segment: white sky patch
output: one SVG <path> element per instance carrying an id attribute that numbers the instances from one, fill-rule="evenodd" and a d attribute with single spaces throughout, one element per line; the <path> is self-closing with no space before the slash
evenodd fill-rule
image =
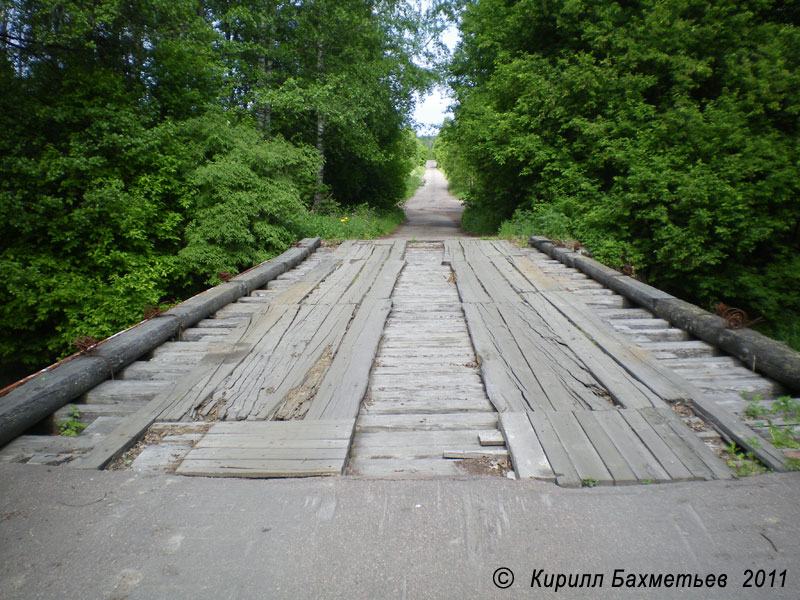
<path id="1" fill-rule="evenodd" d="M 421 98 L 416 97 L 416 105 L 413 117 L 416 124 L 416 132 L 420 135 L 435 135 L 447 116 L 453 118 L 452 112 L 449 108 L 453 101 L 446 87 L 437 87 L 434 91 Z M 455 25 L 451 25 L 441 36 L 441 40 L 452 53 L 460 39 L 460 33 Z M 423 3 L 427 5 L 428 1 Z"/>

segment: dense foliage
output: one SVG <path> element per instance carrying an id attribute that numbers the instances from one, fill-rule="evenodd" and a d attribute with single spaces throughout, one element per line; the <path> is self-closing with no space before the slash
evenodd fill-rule
<path id="1" fill-rule="evenodd" d="M 412 94 L 428 85 L 432 75 L 412 62 L 426 24 L 420 13 L 400 0 L 295 0 L 287 2 L 216 0 L 0 0 L 0 361 L 39 365 L 71 351 L 70 342 L 80 335 L 101 338 L 140 319 L 146 306 L 184 297 L 219 279 L 219 272 L 237 272 L 284 250 L 299 237 L 331 233 L 339 237 L 381 234 L 398 221 L 397 201 L 404 200 L 409 172 L 420 163 L 420 148 L 409 128 Z"/>
<path id="2" fill-rule="evenodd" d="M 467 1 L 462 17 L 462 40 L 451 66 L 450 78 L 458 99 L 454 121 L 444 126 L 436 151 L 454 187 L 468 202 L 464 225 L 483 232 L 496 232 L 502 222 L 504 233 L 541 234 L 581 240 L 598 258 L 613 266 L 631 265 L 642 278 L 704 305 L 716 299 L 767 317 L 774 324 L 800 321 L 800 126 L 800 9 L 796 3 L 777 0 L 650 0 L 609 2 L 604 0 Z"/>

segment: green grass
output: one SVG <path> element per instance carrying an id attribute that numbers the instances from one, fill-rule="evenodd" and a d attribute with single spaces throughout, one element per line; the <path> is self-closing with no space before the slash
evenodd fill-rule
<path id="1" fill-rule="evenodd" d="M 423 165 L 420 165 L 413 170 L 409 175 L 406 182 L 406 191 L 405 200 L 409 199 L 416 192 L 418 188 L 424 184 L 424 176 L 427 168 Z"/>
<path id="2" fill-rule="evenodd" d="M 462 229 L 473 234 L 484 235 L 497 235 L 498 229 L 503 218 L 499 214 L 488 211 L 484 208 L 473 207 L 468 202 L 462 214 Z"/>
<path id="3" fill-rule="evenodd" d="M 389 233 L 404 221 L 404 215 L 400 207 L 395 207 L 384 211 L 380 211 L 363 204 L 358 206 L 345 208 L 337 207 L 327 214 L 311 213 L 303 217 L 300 227 L 300 237 L 319 237 L 330 240 L 355 239 L 371 239 L 383 236 Z"/>

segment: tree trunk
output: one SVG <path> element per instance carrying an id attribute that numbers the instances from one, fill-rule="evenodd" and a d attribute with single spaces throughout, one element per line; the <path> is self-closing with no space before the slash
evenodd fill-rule
<path id="1" fill-rule="evenodd" d="M 312 207 L 312 211 L 316 211 L 320 206 L 324 198 L 324 174 L 325 152 L 324 141 L 325 119 L 319 106 L 316 111 L 317 124 L 316 139 L 316 149 L 320 159 L 316 177 L 316 190 Z M 317 71 L 318 79 L 322 79 L 323 75 L 324 59 L 324 50 L 320 41 L 317 48 Z"/>

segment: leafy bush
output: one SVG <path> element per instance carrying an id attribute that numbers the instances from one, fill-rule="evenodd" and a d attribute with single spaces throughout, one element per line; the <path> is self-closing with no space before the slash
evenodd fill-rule
<path id="1" fill-rule="evenodd" d="M 800 30 L 797 12 L 778 0 L 704 2 L 699 0 L 651 0 L 635 3 L 612 3 L 593 0 L 559 3 L 524 0 L 507 4 L 482 0 L 467 4 L 462 17 L 463 40 L 450 67 L 458 102 L 454 121 L 442 128 L 436 149 L 452 185 L 469 201 L 464 223 L 506 221 L 503 232 L 548 234 L 579 239 L 601 260 L 614 267 L 629 263 L 654 285 L 705 306 L 716 299 L 776 322 L 800 322 L 800 146 Z"/>

